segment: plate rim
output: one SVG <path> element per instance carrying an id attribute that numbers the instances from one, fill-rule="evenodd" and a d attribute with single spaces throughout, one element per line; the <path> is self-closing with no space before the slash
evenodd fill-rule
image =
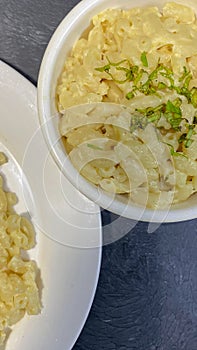
<path id="1" fill-rule="evenodd" d="M 102 257 L 102 221 L 100 208 L 97 206 L 100 209 L 95 214 L 98 218 L 98 239 L 99 245 L 96 247 L 90 249 L 97 250 L 97 255 L 95 259 L 97 263 L 95 271 L 95 276 L 94 280 L 92 284 L 92 291 L 91 296 L 88 301 L 86 311 L 83 316 L 83 320 L 78 328 L 75 336 L 72 341 L 70 349 L 72 349 L 79 337 L 83 329 L 89 315 L 95 297 L 99 279 L 101 267 Z M 9 76 L 12 77 L 14 76 L 16 80 L 18 80 L 23 83 L 18 85 L 19 89 L 24 90 L 28 96 L 27 100 L 31 102 L 31 108 L 33 108 L 38 117 L 38 108 L 36 104 L 35 106 L 35 101 L 37 101 L 37 89 L 35 85 L 29 80 L 20 72 L 15 68 L 14 68 L 1 59 L 0 60 L 0 72 L 2 71 Z M 37 228 L 35 228 L 36 231 L 42 234 L 55 245 L 60 244 L 54 240 L 49 236 L 42 232 Z M 38 255 L 40 255 L 40 249 L 38 246 Z M 2 83 L 9 86 L 9 82 Z M 73 247 L 73 249 L 80 249 L 77 247 Z M 42 272 L 42 266 L 39 266 L 39 267 Z M 53 157 L 51 157 L 54 163 L 55 163 Z M 81 248 L 85 250 L 88 248 Z M 0 78 L 0 84 L 2 81 Z M 47 286 L 44 287 L 47 288 Z M 38 122 L 39 124 L 39 119 Z"/>

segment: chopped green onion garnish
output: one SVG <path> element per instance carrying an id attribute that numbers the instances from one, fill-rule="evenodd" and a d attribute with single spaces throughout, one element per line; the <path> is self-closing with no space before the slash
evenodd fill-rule
<path id="1" fill-rule="evenodd" d="M 184 144 L 187 149 L 192 143 L 193 141 L 191 138 L 194 132 L 194 125 L 189 125 L 188 132 L 185 137 Z"/>
<path id="2" fill-rule="evenodd" d="M 120 60 L 122 61 L 115 62 L 111 62 L 107 56 L 106 58 L 108 62 L 111 66 L 116 66 L 114 67 L 121 66 L 119 65 L 125 62 L 129 62 L 128 63 L 130 62 L 126 59 Z"/>
<path id="3" fill-rule="evenodd" d="M 157 86 L 159 90 L 162 90 L 168 87 L 167 86 L 165 83 L 161 82 L 159 82 L 158 86 Z"/>
<path id="4" fill-rule="evenodd" d="M 148 62 L 145 50 L 143 53 L 142 51 L 141 57 L 141 61 L 144 67 L 148 67 Z"/>
<path id="5" fill-rule="evenodd" d="M 134 93 L 131 91 L 126 94 L 126 98 L 129 100 L 133 98 L 134 97 Z"/>
<path id="6" fill-rule="evenodd" d="M 197 107 L 197 88 L 195 87 L 193 87 L 191 91 L 191 102 L 196 109 Z"/>
<path id="7" fill-rule="evenodd" d="M 128 101 L 135 97 L 137 92 L 147 95 L 155 94 L 159 97 L 161 97 L 160 91 L 165 90 L 168 92 L 172 90 L 181 96 L 185 96 L 189 104 L 191 103 L 195 109 L 197 106 L 197 87 L 189 88 L 189 85 L 192 78 L 192 73 L 187 67 L 183 66 L 183 72 L 178 81 L 178 83 L 175 83 L 175 77 L 172 70 L 158 60 L 157 66 L 150 72 L 145 69 L 148 65 L 147 54 L 144 50 L 141 55 L 141 61 L 144 67 L 145 68 L 140 68 L 140 66 L 134 65 L 127 59 L 124 59 L 118 62 L 111 62 L 107 56 L 106 58 L 109 63 L 102 67 L 94 68 L 98 71 L 107 73 L 112 80 L 118 84 L 123 84 L 130 81 L 131 86 L 130 91 L 125 96 Z M 148 122 L 157 122 L 161 116 L 164 116 L 173 129 L 181 131 L 182 124 L 181 123 L 184 119 L 181 110 L 182 98 L 177 98 L 173 101 L 168 100 L 168 101 L 154 108 L 148 107 L 143 110 L 137 110 L 147 118 Z M 190 134 L 192 133 L 189 129 L 185 136 L 180 136 L 179 143 L 184 142 L 185 147 L 189 147 L 192 142 Z M 123 79 L 119 80 L 112 74 L 110 70 L 112 66 L 118 71 L 122 71 L 123 73 Z M 197 125 L 197 114 L 193 121 L 193 126 Z M 145 76 L 148 78 L 144 81 Z M 166 80 L 162 80 L 162 76 Z M 125 80 L 124 78 L 125 73 Z"/>
<path id="8" fill-rule="evenodd" d="M 194 140 L 189 139 L 185 141 L 185 147 L 188 148 L 190 147 L 193 141 Z"/>
<path id="9" fill-rule="evenodd" d="M 181 110 L 179 106 L 177 106 L 177 102 L 176 100 L 172 102 L 169 100 L 168 99 L 166 106 L 166 112 L 169 112 L 177 114 L 181 116 L 182 115 Z"/>
<path id="10" fill-rule="evenodd" d="M 108 64 L 102 67 L 95 68 L 95 70 L 96 70 L 100 72 L 109 72 L 110 68 L 110 64 Z"/>
<path id="11" fill-rule="evenodd" d="M 162 142 L 165 144 L 169 146 L 170 148 L 170 152 L 172 156 L 181 156 L 187 158 L 187 156 L 181 152 L 179 152 L 175 151 L 173 145 L 169 144 L 170 143 Z"/>
<path id="12" fill-rule="evenodd" d="M 150 122 L 154 122 L 159 120 L 161 116 L 161 114 L 157 112 L 158 113 L 154 113 L 151 117 L 148 117 L 148 121 Z"/>
<path id="13" fill-rule="evenodd" d="M 88 142 L 87 147 L 97 150 L 104 150 L 102 148 L 96 145 L 92 144 L 89 144 Z"/>

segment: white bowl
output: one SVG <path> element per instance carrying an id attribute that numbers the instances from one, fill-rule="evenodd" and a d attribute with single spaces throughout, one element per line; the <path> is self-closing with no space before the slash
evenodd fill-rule
<path id="1" fill-rule="evenodd" d="M 52 37 L 45 52 L 41 66 L 38 82 L 38 105 L 39 115 L 44 137 L 51 153 L 55 161 L 69 181 L 82 193 L 90 199 L 98 204 L 103 208 L 122 216 L 136 220 L 155 222 L 177 222 L 197 218 L 197 195 L 193 196 L 186 201 L 172 207 L 168 210 L 159 210 L 143 209 L 133 203 L 128 203 L 124 197 L 119 195 L 114 196 L 105 192 L 91 184 L 78 174 L 77 170 L 73 166 L 68 157 L 66 157 L 65 150 L 59 135 L 58 126 L 58 114 L 55 102 L 55 93 L 57 81 L 62 70 L 65 59 L 75 42 L 81 35 L 88 26 L 93 16 L 103 10 L 111 7 L 116 8 L 116 7 L 128 9 L 132 7 L 136 7 L 154 5 L 160 7 L 167 1 L 161 0 L 140 0 L 136 1 L 132 0 L 83 0 L 67 15 L 58 27 Z M 197 9 L 196 0 L 188 0 L 187 5 Z M 185 4 L 185 0 L 178 0 L 179 3 Z"/>

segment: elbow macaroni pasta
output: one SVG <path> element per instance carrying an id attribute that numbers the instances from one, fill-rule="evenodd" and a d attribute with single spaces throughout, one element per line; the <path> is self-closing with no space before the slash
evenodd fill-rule
<path id="1" fill-rule="evenodd" d="M 34 261 L 27 261 L 22 258 L 21 251 L 31 249 L 35 244 L 34 230 L 30 221 L 14 212 L 13 206 L 17 201 L 15 193 L 5 192 L 3 188 L 3 180 L 0 175 L 0 346 L 5 341 L 7 328 L 11 326 L 20 320 L 24 316 L 26 312 L 30 315 L 40 313 L 40 304 L 38 288 L 36 284 L 37 267 Z M 5 155 L 0 151 L 0 163 L 1 165 L 7 161 Z"/>
<path id="2" fill-rule="evenodd" d="M 193 9 L 173 2 L 168 2 L 161 11 L 156 7 L 133 8 L 129 10 L 108 9 L 92 18 L 92 26 L 87 37 L 80 38 L 75 44 L 70 55 L 65 61 L 64 68 L 57 86 L 57 101 L 58 109 L 61 113 L 59 129 L 64 139 L 64 144 L 73 164 L 85 178 L 107 191 L 130 196 L 133 201 L 151 208 L 163 208 L 172 203 L 177 203 L 185 200 L 197 191 L 197 126 L 194 127 L 190 147 L 180 146 L 179 139 L 181 135 L 180 130 L 172 130 L 170 123 L 164 118 L 160 118 L 157 124 L 157 129 L 152 123 L 131 133 L 131 115 L 135 114 L 136 109 L 141 109 L 149 107 L 154 108 L 160 104 L 180 98 L 182 116 L 190 126 L 197 114 L 197 108 L 188 102 L 185 96 L 178 95 L 177 91 L 170 89 L 162 90 L 160 94 L 144 94 L 138 90 L 131 99 L 127 98 L 131 88 L 131 82 L 125 79 L 125 72 L 128 60 L 134 66 L 143 67 L 141 56 L 145 51 L 148 62 L 145 73 L 141 74 L 141 85 L 146 81 L 147 77 L 155 68 L 159 61 L 174 73 L 175 84 L 179 84 L 185 66 L 191 73 L 190 88 L 196 87 L 197 79 L 197 21 Z M 169 143 L 175 153 L 180 151 L 184 156 L 173 156 L 170 152 Z M 123 62 L 121 68 L 114 64 L 107 68 L 109 62 Z M 163 75 L 162 82 L 159 77 L 157 83 L 168 84 Z M 183 131 L 186 125 L 181 125 Z"/>

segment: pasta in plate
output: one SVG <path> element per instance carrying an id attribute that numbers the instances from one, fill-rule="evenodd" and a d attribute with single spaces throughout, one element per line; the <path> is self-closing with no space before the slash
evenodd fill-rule
<path id="1" fill-rule="evenodd" d="M 163 208 L 186 199 L 197 191 L 197 139 L 196 135 L 197 127 L 197 21 L 193 9 L 173 2 L 165 3 L 162 12 L 156 7 L 133 8 L 129 10 L 108 9 L 92 18 L 92 26 L 87 37 L 81 37 L 74 46 L 70 55 L 66 60 L 57 88 L 57 101 L 58 109 L 61 114 L 59 130 L 64 139 L 66 150 L 75 166 L 85 178 L 107 191 L 126 195 L 139 204 L 152 208 Z M 75 108 L 69 107 L 81 105 Z"/>
<path id="2" fill-rule="evenodd" d="M 17 322 L 24 316 L 26 312 L 30 315 L 34 315 L 39 313 L 41 308 L 38 288 L 36 283 L 37 267 L 34 261 L 26 260 L 22 257 L 21 250 L 27 250 L 32 248 L 35 244 L 35 235 L 33 226 L 28 219 L 15 213 L 13 207 L 17 203 L 17 198 L 15 194 L 10 192 L 5 192 L 3 186 L 3 178 L 0 176 L 0 346 L 5 342 L 7 328 L 10 327 Z M 7 160 L 5 155 L 0 151 L 0 165 L 4 164 Z"/>

